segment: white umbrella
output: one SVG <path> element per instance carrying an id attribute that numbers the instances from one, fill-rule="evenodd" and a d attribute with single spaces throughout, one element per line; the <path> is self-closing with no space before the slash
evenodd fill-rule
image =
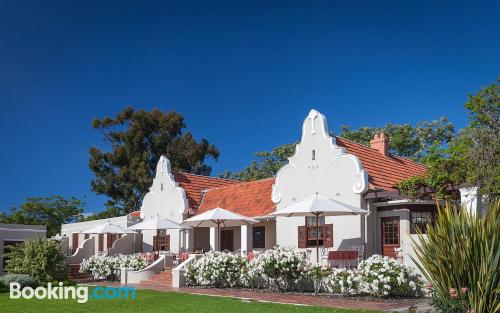
<path id="1" fill-rule="evenodd" d="M 98 225 L 91 228 L 87 230 L 81 232 L 81 233 L 86 234 L 125 234 L 136 233 L 132 230 L 129 230 L 125 229 L 118 225 L 109 223 L 109 221 L 108 221 L 104 224 Z"/>
<path id="2" fill-rule="evenodd" d="M 228 227 L 246 225 L 254 224 L 259 221 L 253 219 L 230 211 L 220 208 L 215 208 L 200 214 L 192 217 L 186 220 L 181 224 L 182 226 L 199 227 L 217 227 L 217 232 L 219 239 L 219 249 L 220 247 L 220 229 L 221 225 L 224 227 Z"/>
<path id="3" fill-rule="evenodd" d="M 368 214 L 368 211 L 331 199 L 315 194 L 312 196 L 270 214 L 270 215 L 287 217 L 298 216 L 316 216 L 316 230 L 317 232 L 319 227 L 318 222 L 319 216 L 331 216 L 354 215 L 361 215 Z M 319 240 L 317 235 L 316 237 L 316 246 L 317 262 L 319 262 Z"/>
<path id="4" fill-rule="evenodd" d="M 159 230 L 174 229 L 184 229 L 181 225 L 167 218 L 161 217 L 158 215 L 155 217 L 149 217 L 145 219 L 145 220 L 130 227 L 127 229 L 138 230 L 157 230 L 157 236 L 159 236 Z M 141 243 L 141 251 L 143 249 Z"/>
<path id="5" fill-rule="evenodd" d="M 130 227 L 128 227 L 128 229 L 137 230 L 152 230 L 175 229 L 182 229 L 183 227 L 179 224 L 167 218 L 161 217 L 157 215 L 156 217 L 151 217 L 147 218 L 143 221 Z"/>

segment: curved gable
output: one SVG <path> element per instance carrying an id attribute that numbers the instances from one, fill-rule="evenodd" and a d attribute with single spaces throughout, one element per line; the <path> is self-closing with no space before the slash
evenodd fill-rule
<path id="1" fill-rule="evenodd" d="M 289 158 L 289 163 L 280 169 L 277 174 L 275 183 L 273 187 L 272 198 L 279 208 L 293 203 L 313 194 L 317 194 L 355 205 L 359 205 L 360 195 L 368 189 L 368 179 L 367 174 L 358 158 L 351 154 L 346 153 L 344 148 L 336 145 L 336 140 L 329 133 L 325 116 L 315 110 L 311 110 L 309 114 L 304 121 L 302 128 L 302 136 L 301 141 L 296 147 L 295 154 Z"/>

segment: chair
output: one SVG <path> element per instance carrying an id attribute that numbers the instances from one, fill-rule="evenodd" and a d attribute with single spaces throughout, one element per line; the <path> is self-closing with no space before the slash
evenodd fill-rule
<path id="1" fill-rule="evenodd" d="M 358 255 L 356 259 L 357 261 L 358 266 L 360 262 L 364 260 L 364 256 L 365 246 L 363 245 L 359 245 L 361 246 L 352 246 L 350 249 L 350 251 L 357 251 L 358 253 Z"/>

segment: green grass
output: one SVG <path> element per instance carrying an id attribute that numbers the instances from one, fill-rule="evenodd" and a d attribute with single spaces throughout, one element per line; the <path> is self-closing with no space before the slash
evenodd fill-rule
<path id="1" fill-rule="evenodd" d="M 114 299 L 103 299 L 101 300 L 91 299 L 86 303 L 80 304 L 73 300 L 10 299 L 8 293 L 0 293 L 0 312 L 4 313 L 13 312 L 23 312 L 21 313 L 40 312 L 68 313 L 77 312 L 87 313 L 110 312 L 118 312 L 123 313 L 132 312 L 136 313 L 159 312 L 167 312 L 171 313 L 180 312 L 184 313 L 199 312 L 213 312 L 222 313 L 229 312 L 244 313 L 248 312 L 299 313 L 373 313 L 381 311 L 348 310 L 344 309 L 333 309 L 322 307 L 301 306 L 269 303 L 257 302 L 248 302 L 237 299 L 220 297 L 194 295 L 171 292 L 163 292 L 143 290 L 137 290 L 136 300 Z"/>

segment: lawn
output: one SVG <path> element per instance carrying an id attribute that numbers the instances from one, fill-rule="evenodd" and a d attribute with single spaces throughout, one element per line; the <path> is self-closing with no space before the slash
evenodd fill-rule
<path id="1" fill-rule="evenodd" d="M 0 293 L 0 310 L 2 313 L 13 312 L 21 312 L 25 313 L 36 312 L 58 312 L 65 313 L 80 312 L 84 313 L 95 312 L 118 312 L 123 313 L 132 312 L 136 313 L 159 312 L 180 312 L 184 313 L 197 312 L 231 312 L 244 313 L 248 312 L 299 313 L 328 313 L 374 313 L 378 311 L 372 311 L 337 309 L 332 309 L 321 307 L 300 306 L 258 302 L 248 302 L 237 299 L 208 296 L 203 296 L 186 294 L 171 292 L 163 292 L 142 290 L 138 290 L 137 295 L 135 300 L 113 299 L 103 299 L 101 300 L 91 299 L 86 303 L 80 304 L 73 300 L 63 300 L 9 299 L 9 293 Z"/>

